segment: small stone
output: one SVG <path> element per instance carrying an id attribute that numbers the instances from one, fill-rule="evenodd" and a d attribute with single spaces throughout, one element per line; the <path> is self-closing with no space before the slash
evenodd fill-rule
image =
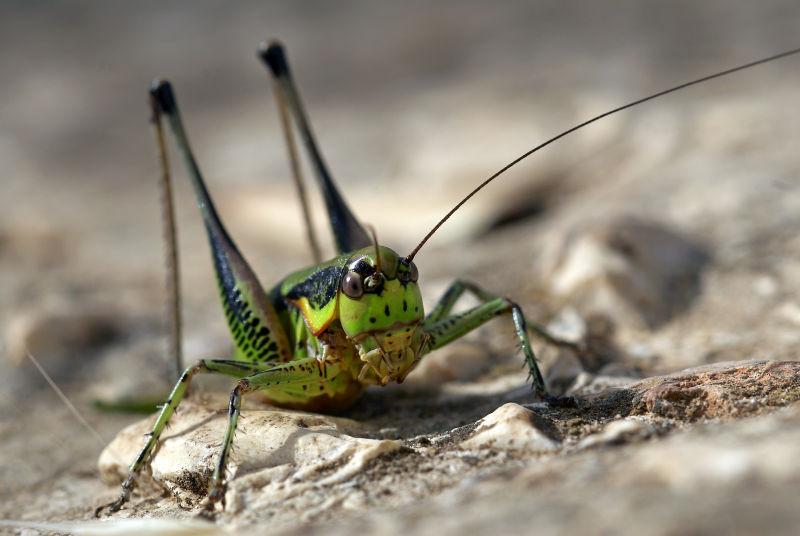
<path id="1" fill-rule="evenodd" d="M 638 379 L 625 376 L 608 376 L 583 372 L 576 377 L 573 383 L 566 392 L 567 395 L 576 396 L 584 396 L 596 393 L 600 393 L 610 389 L 618 389 L 635 383 Z"/>
<path id="2" fill-rule="evenodd" d="M 548 332 L 555 337 L 575 343 L 582 341 L 587 334 L 588 330 L 587 323 L 573 307 L 566 307 L 548 323 L 547 328 Z"/>
<path id="3" fill-rule="evenodd" d="M 754 289 L 757 294 L 762 297 L 767 298 L 775 295 L 778 289 L 778 284 L 775 279 L 775 278 L 767 275 L 763 275 L 756 278 L 753 284 Z"/>
<path id="4" fill-rule="evenodd" d="M 506 403 L 496 410 L 479 421 L 474 434 L 461 444 L 462 448 L 481 449 L 489 448 L 514 451 L 539 452 L 553 452 L 559 449 L 560 444 L 542 430 L 547 426 L 545 421 L 535 413 L 515 403 Z"/>
<path id="5" fill-rule="evenodd" d="M 648 344 L 641 342 L 636 342 L 626 346 L 627 353 L 629 356 L 637 360 L 645 362 L 650 361 L 654 361 L 658 356 L 655 350 Z"/>
<path id="6" fill-rule="evenodd" d="M 648 378 L 617 387 L 611 386 L 593 395 L 592 383 L 600 378 L 580 377 L 568 394 L 584 395 L 582 403 L 602 406 L 606 413 L 616 411 L 622 415 L 644 415 L 689 422 L 705 419 L 736 418 L 771 407 L 782 406 L 800 399 L 800 362 L 790 361 L 769 361 L 752 360 L 729 363 L 717 363 L 685 370 L 668 375 Z"/>
<path id="7" fill-rule="evenodd" d="M 654 426 L 641 417 L 627 417 L 627 418 L 610 421 L 600 433 L 589 435 L 578 443 L 578 448 L 592 448 L 607 445 L 615 445 L 648 438 L 655 432 Z"/>

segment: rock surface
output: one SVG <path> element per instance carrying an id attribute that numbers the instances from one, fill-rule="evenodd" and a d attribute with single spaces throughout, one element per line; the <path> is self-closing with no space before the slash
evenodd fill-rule
<path id="1" fill-rule="evenodd" d="M 283 37 L 323 151 L 351 207 L 362 220 L 374 224 L 382 242 L 405 254 L 468 190 L 501 166 L 551 135 L 624 102 L 711 72 L 796 46 L 800 15 L 793 0 L 740 1 L 523 2 L 500 4 L 443 0 L 434 4 L 243 2 L 221 8 L 213 2 L 0 3 L 0 67 L 0 163 L 3 168 L 0 225 L 0 531 L 30 534 L 45 521 L 61 532 L 199 533 L 195 515 L 224 427 L 228 380 L 204 377 L 177 418 L 152 467 L 157 481 L 145 482 L 127 508 L 102 522 L 91 518 L 95 507 L 116 497 L 117 484 L 152 418 L 97 410 L 95 402 L 164 398 L 176 371 L 165 355 L 163 269 L 152 141 L 145 96 L 154 75 L 173 79 L 198 159 L 225 225 L 266 286 L 310 262 L 277 117 L 262 68 L 252 56 L 258 41 Z M 247 400 L 226 510 L 206 532 L 307 534 L 408 533 L 430 534 L 607 533 L 651 534 L 794 533 L 798 525 L 800 298 L 800 163 L 798 155 L 797 60 L 787 59 L 680 92 L 606 119 L 539 152 L 469 201 L 415 257 L 427 308 L 454 278 L 468 279 L 521 304 L 529 319 L 580 345 L 580 353 L 533 342 L 552 392 L 575 397 L 575 405 L 532 403 L 509 319 L 499 318 L 427 358 L 404 385 L 368 390 L 352 410 L 335 417 L 286 412 Z M 206 236 L 180 165 L 175 170 L 187 359 L 229 356 L 230 338 L 217 301 Z M 34 353 L 95 430 L 85 431 L 24 356 Z M 329 231 L 317 216 L 318 235 L 330 254 Z M 314 215 L 325 210 L 309 180 Z"/>
<path id="2" fill-rule="evenodd" d="M 271 501 L 277 502 L 298 494 L 310 486 L 325 486 L 348 480 L 374 458 L 396 451 L 400 446 L 398 441 L 362 438 L 353 435 L 364 435 L 368 428 L 353 420 L 304 413 L 262 409 L 258 411 L 248 410 L 238 430 L 234 456 L 230 468 L 234 475 L 247 475 L 242 480 L 236 479 L 231 504 L 241 503 L 240 495 L 247 492 L 247 483 L 259 482 L 271 485 L 270 492 L 263 494 Z M 180 407 L 180 415 L 164 438 L 158 453 L 150 468 L 152 477 L 172 491 L 193 494 L 195 499 L 204 498 L 211 469 L 218 456 L 220 442 L 227 424 L 226 414 L 187 402 Z M 100 475 L 108 484 L 119 484 L 127 474 L 127 466 L 144 444 L 144 436 L 150 431 L 154 419 L 150 418 L 124 429 L 102 453 L 99 462 Z M 239 491 L 241 482 L 245 490 Z"/>
<path id="3" fill-rule="evenodd" d="M 800 469 L 795 450 L 800 437 L 800 408 L 796 405 L 772 414 L 735 421 L 707 423 L 657 441 L 629 444 L 600 452 L 595 448 L 575 451 L 559 459 L 529 465 L 479 479 L 467 479 L 430 500 L 398 508 L 385 507 L 362 516 L 352 515 L 334 522 L 323 522 L 279 532 L 283 534 L 326 534 L 341 535 L 357 533 L 448 535 L 464 534 L 464 529 L 479 534 L 536 532 L 546 534 L 606 533 L 655 535 L 666 534 L 794 534 L 800 519 L 796 501 L 796 487 Z"/>
<path id="4" fill-rule="evenodd" d="M 431 490 L 450 490 L 445 497 L 490 480 L 492 491 L 503 481 L 524 487 L 525 479 L 573 459 L 585 464 L 586 457 L 617 457 L 616 447 L 635 445 L 702 422 L 714 422 L 725 431 L 724 422 L 769 412 L 771 408 L 793 405 L 783 416 L 800 427 L 796 402 L 800 401 L 800 362 L 749 361 L 711 365 L 616 386 L 557 405 L 507 403 L 477 421 L 445 431 L 414 436 L 343 418 L 255 407 L 245 411 L 242 432 L 236 439 L 226 511 L 217 518 L 220 523 L 247 526 L 269 520 L 275 527 L 291 525 L 295 520 L 333 520 L 340 514 L 351 516 L 364 509 L 419 508 L 412 505 Z M 652 480 L 669 489 L 688 490 L 699 483 L 712 488 L 729 484 L 744 485 L 753 474 L 774 484 L 769 475 L 785 470 L 777 480 L 781 485 L 792 482 L 800 467 L 789 459 L 796 446 L 786 443 L 773 452 L 775 459 L 759 459 L 766 445 L 740 452 L 736 446 L 719 447 L 719 437 L 708 438 L 709 424 L 678 435 L 666 446 L 656 442 L 633 455 L 630 467 L 607 475 L 618 488 Z M 208 405 L 186 403 L 152 464 L 152 476 L 170 491 L 172 496 L 158 501 L 157 509 L 183 517 L 201 502 L 226 424 L 225 412 L 208 410 Z M 100 473 L 106 482 L 120 484 L 128 465 L 119 461 L 133 459 L 153 421 L 152 417 L 125 428 L 100 456 Z M 123 514 L 137 516 L 153 509 L 151 502 L 137 497 Z M 416 514 L 408 520 L 394 519 L 398 534 L 418 528 Z M 549 471 L 554 486 L 567 486 L 573 475 Z M 684 452 L 671 452 L 671 443 L 690 443 Z M 431 514 L 429 531 L 436 528 L 435 515 Z M 731 427 L 735 436 L 744 428 Z M 476 500 L 468 492 L 463 501 Z M 377 438 L 388 433 L 397 438 Z M 145 490 L 144 497 L 158 496 Z M 698 443 L 685 438 L 699 436 Z"/>

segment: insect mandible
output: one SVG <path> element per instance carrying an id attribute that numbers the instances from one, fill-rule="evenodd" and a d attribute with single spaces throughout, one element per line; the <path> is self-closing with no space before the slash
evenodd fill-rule
<path id="1" fill-rule="evenodd" d="M 554 345 L 578 346 L 551 336 L 541 327 L 527 322 L 520 307 L 508 298 L 496 296 L 469 282 L 455 281 L 426 315 L 419 287 L 419 273 L 412 259 L 439 227 L 477 192 L 514 165 L 553 142 L 601 118 L 683 88 L 796 53 L 798 48 L 682 84 L 605 112 L 563 132 L 528 151 L 487 179 L 460 201 L 405 257 L 383 245 L 356 219 L 335 184 L 320 153 L 281 46 L 276 41 L 261 47 L 259 54 L 272 73 L 296 181 L 298 176 L 290 123 L 295 124 L 310 159 L 325 203 L 337 253 L 335 258 L 289 275 L 267 290 L 263 288 L 221 221 L 191 150 L 171 84 L 156 79 L 150 90 L 153 118 L 165 168 L 162 121 L 165 117 L 186 165 L 210 244 L 220 298 L 235 348 L 231 359 L 203 359 L 185 369 L 161 409 L 145 444 L 131 466 L 118 500 L 97 510 L 118 511 L 129 499 L 138 475 L 151 460 L 162 432 L 183 398 L 193 377 L 199 373 L 221 374 L 237 380 L 230 396 L 227 428 L 209 484 L 206 510 L 213 511 L 218 503 L 224 507 L 226 469 L 239 418 L 242 396 L 259 390 L 275 405 L 314 411 L 336 411 L 352 404 L 366 386 L 402 382 L 425 355 L 467 334 L 497 316 L 510 317 L 528 369 L 534 399 L 552 403 L 564 402 L 550 395 L 529 340 L 529 330 Z M 454 305 L 464 293 L 474 294 L 480 305 L 453 315 Z M 313 251 L 319 251 L 311 233 Z"/>

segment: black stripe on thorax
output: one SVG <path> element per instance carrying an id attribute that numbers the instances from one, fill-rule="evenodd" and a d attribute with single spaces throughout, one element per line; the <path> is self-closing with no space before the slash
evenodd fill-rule
<path id="1" fill-rule="evenodd" d="M 315 309 L 321 309 L 324 305 L 333 300 L 339 287 L 343 271 L 342 267 L 338 266 L 330 266 L 317 270 L 300 283 L 290 288 L 285 297 L 290 300 L 297 300 L 303 297 L 307 298 L 311 306 Z"/>

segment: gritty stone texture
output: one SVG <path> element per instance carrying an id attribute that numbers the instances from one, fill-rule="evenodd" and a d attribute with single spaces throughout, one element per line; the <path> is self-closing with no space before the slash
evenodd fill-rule
<path id="1" fill-rule="evenodd" d="M 387 433 L 375 425 L 342 418 L 272 409 L 249 408 L 237 441 L 226 511 L 217 518 L 221 523 L 246 526 L 266 516 L 277 526 L 291 525 L 298 515 L 303 520 L 330 519 L 332 507 L 350 515 L 356 511 L 370 508 L 409 507 L 435 489 L 463 488 L 469 482 L 520 477 L 516 474 L 560 463 L 563 457 L 580 457 L 584 451 L 603 457 L 608 449 L 658 438 L 699 421 L 719 423 L 768 412 L 772 408 L 787 406 L 800 400 L 800 362 L 749 361 L 716 364 L 628 383 L 558 404 L 530 404 L 506 403 L 479 420 L 442 432 L 411 436 L 399 432 L 399 439 L 373 439 Z M 158 502 L 160 510 L 184 517 L 202 501 L 226 422 L 224 412 L 209 411 L 207 405 L 185 404 L 152 464 L 152 477 L 172 493 Z M 728 447 L 719 452 L 709 445 L 694 445 L 687 454 L 673 454 L 674 461 L 664 464 L 659 461 L 665 447 L 651 447 L 636 455 L 637 470 L 624 470 L 614 479 L 655 480 L 670 488 L 688 489 L 695 479 L 713 483 L 744 482 L 750 473 L 778 471 L 781 461 L 757 461 L 753 454 Z M 153 421 L 149 418 L 124 429 L 100 456 L 99 469 L 104 481 L 118 484 L 127 472 L 124 460 L 133 459 Z M 153 506 L 137 497 L 123 515 L 145 514 Z M 784 445 L 774 453 L 782 460 L 795 446 Z M 144 497 L 153 497 L 153 491 L 144 491 Z"/>
<path id="2" fill-rule="evenodd" d="M 470 450 L 497 449 L 508 451 L 520 451 L 533 453 L 542 452 L 551 452 L 557 450 L 559 444 L 539 428 L 548 428 L 548 422 L 540 420 L 536 414 L 516 404 L 509 403 L 502 406 L 476 423 L 473 435 L 465 441 L 460 444 Z"/>
<path id="3" fill-rule="evenodd" d="M 252 55 L 258 41 L 283 37 L 323 152 L 357 217 L 375 225 L 380 241 L 405 254 L 469 189 L 516 156 L 565 128 L 633 99 L 711 72 L 796 46 L 800 14 L 793 0 L 740 1 L 520 2 L 361 3 L 243 2 L 222 8 L 212 2 L 130 3 L 0 2 L 0 89 L 0 335 L 0 521 L 0 531 L 33 533 L 33 523 L 51 522 L 61 531 L 112 530 L 134 534 L 199 533 L 194 518 L 222 435 L 230 380 L 201 377 L 153 463 L 153 472 L 123 511 L 97 522 L 93 508 L 117 497 L 117 484 L 153 418 L 95 410 L 95 400 L 164 399 L 177 372 L 165 355 L 163 270 L 152 137 L 147 124 L 146 88 L 155 75 L 172 78 L 200 165 L 224 223 L 266 287 L 311 262 L 267 77 Z M 520 304 L 529 319 L 580 345 L 578 353 L 533 342 L 552 393 L 575 397 L 555 406 L 533 403 L 509 319 L 499 318 L 425 360 L 404 385 L 368 390 L 349 412 L 332 417 L 277 410 L 247 398 L 226 509 L 207 532 L 310 534 L 651 534 L 796 533 L 800 450 L 797 373 L 800 340 L 800 162 L 797 155 L 800 71 L 791 58 L 663 98 L 605 119 L 546 148 L 470 200 L 415 257 L 428 309 L 454 278 L 471 280 Z M 177 154 L 170 152 L 175 169 L 187 360 L 230 356 L 230 338 L 218 303 L 206 237 Z M 24 357 L 32 351 L 101 436 L 84 431 Z M 313 213 L 326 256 L 332 252 L 318 192 L 309 180 Z"/>
<path id="4" fill-rule="evenodd" d="M 800 438 L 800 408 L 797 404 L 775 413 L 733 421 L 705 423 L 657 441 L 638 442 L 610 449 L 589 448 L 477 480 L 467 479 L 430 500 L 399 508 L 384 508 L 359 516 L 284 531 L 280 534 L 351 534 L 355 532 L 391 534 L 458 535 L 466 530 L 483 534 L 528 532 L 566 534 L 601 533 L 659 535 L 664 534 L 754 534 L 758 533 L 793 534 L 800 520 L 794 492 L 800 470 L 796 455 L 796 443 Z"/>
<path id="5" fill-rule="evenodd" d="M 400 446 L 398 441 L 382 439 L 363 439 L 352 435 L 365 435 L 365 426 L 348 419 L 276 410 L 248 411 L 241 425 L 235 447 L 237 453 L 231 465 L 232 474 L 245 474 L 248 478 L 235 481 L 232 504 L 241 503 L 239 484 L 250 490 L 255 483 L 271 484 L 270 500 L 281 500 L 300 493 L 306 486 L 326 486 L 349 479 L 374 458 L 397 450 Z M 152 478 L 178 493 L 185 492 L 193 495 L 193 499 L 204 498 L 208 484 L 208 479 L 219 451 L 218 446 L 227 424 L 226 414 L 188 403 L 181 406 L 180 416 L 167 434 L 151 467 Z M 152 427 L 153 419 L 149 418 L 124 429 L 100 456 L 99 464 L 100 478 L 111 484 L 119 484 L 127 474 L 127 461 L 135 458 L 144 443 L 144 436 Z"/>

